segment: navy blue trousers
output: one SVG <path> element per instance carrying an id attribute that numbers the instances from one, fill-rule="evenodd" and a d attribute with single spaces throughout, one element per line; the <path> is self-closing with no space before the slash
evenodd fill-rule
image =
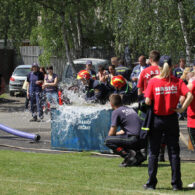
<path id="1" fill-rule="evenodd" d="M 30 92 L 30 97 L 31 109 L 32 115 L 33 117 L 37 117 L 37 112 L 39 113 L 39 117 L 41 118 L 43 117 L 42 102 L 42 93 L 40 92 Z"/>
<path id="2" fill-rule="evenodd" d="M 154 117 L 151 126 L 151 130 L 149 134 L 149 160 L 148 169 L 149 179 L 147 183 L 147 185 L 149 185 L 155 187 L 157 183 L 157 178 L 156 178 L 158 166 L 158 159 L 160 148 L 162 138 L 163 134 L 164 134 L 167 146 L 169 159 L 171 167 L 172 175 L 172 180 L 171 182 L 172 186 L 177 187 L 182 187 L 181 175 L 180 168 L 180 156 L 179 135 L 179 127 L 177 114 L 176 113 L 171 115 L 165 116 L 158 116 L 154 114 Z"/>
<path id="3" fill-rule="evenodd" d="M 105 142 L 106 146 L 115 151 L 118 147 L 121 147 L 125 149 L 126 150 L 131 149 L 136 150 L 140 149 L 139 146 L 139 140 L 137 136 L 133 136 L 124 134 L 124 135 L 108 136 L 106 138 Z"/>

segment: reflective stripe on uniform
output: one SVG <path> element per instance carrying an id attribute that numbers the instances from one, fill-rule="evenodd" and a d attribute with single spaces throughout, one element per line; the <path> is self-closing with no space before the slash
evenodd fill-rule
<path id="1" fill-rule="evenodd" d="M 146 128 L 142 127 L 141 129 L 145 131 L 149 131 L 149 128 Z"/>

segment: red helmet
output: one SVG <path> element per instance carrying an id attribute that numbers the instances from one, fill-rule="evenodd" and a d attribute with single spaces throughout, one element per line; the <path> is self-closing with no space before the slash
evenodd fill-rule
<path id="1" fill-rule="evenodd" d="M 83 79 L 89 80 L 91 76 L 89 72 L 86 70 L 82 70 L 77 74 L 77 78 L 78 80 Z"/>
<path id="2" fill-rule="evenodd" d="M 119 76 L 114 76 L 111 81 L 111 85 L 112 85 L 116 88 L 123 88 L 121 87 L 125 86 L 126 82 L 125 78 L 121 75 L 117 75 Z"/>

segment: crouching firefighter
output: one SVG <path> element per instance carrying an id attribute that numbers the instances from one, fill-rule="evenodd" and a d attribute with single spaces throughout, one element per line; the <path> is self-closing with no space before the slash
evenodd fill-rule
<path id="1" fill-rule="evenodd" d="M 115 88 L 114 94 L 119 94 L 122 98 L 122 100 L 123 104 L 128 105 L 136 101 L 137 99 L 137 91 L 136 87 L 132 88 L 132 84 L 131 82 L 127 82 L 125 78 L 121 75 L 117 75 L 119 76 L 114 76 L 111 81 L 111 85 Z"/>
<path id="2" fill-rule="evenodd" d="M 105 141 L 106 146 L 112 149 L 114 153 L 119 154 L 125 160 L 118 166 L 125 167 L 126 167 L 134 165 L 140 165 L 145 159 L 143 155 L 141 154 L 140 149 L 140 141 L 139 136 L 141 127 L 141 123 L 140 119 L 134 109 L 130 108 L 126 106 L 123 106 L 121 96 L 117 94 L 112 94 L 110 97 L 110 102 L 111 106 L 114 110 L 112 113 L 111 122 L 111 126 L 107 137 Z M 121 129 L 121 130 L 117 132 L 117 130 L 120 125 Z"/>
<path id="3" fill-rule="evenodd" d="M 85 89 L 84 91 L 86 95 L 85 97 L 86 101 L 90 101 L 96 103 L 104 104 L 108 101 L 109 97 L 109 93 L 110 91 L 108 87 L 103 83 L 97 80 L 93 80 L 91 77 L 90 73 L 86 70 L 82 70 L 78 73 L 77 78 L 77 79 L 83 81 L 81 82 L 85 85 Z"/>

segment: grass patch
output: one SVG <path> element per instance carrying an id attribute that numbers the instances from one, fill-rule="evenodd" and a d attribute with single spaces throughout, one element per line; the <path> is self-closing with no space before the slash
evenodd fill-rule
<path id="1" fill-rule="evenodd" d="M 10 96 L 6 93 L 3 94 L 2 95 L 1 93 L 0 98 L 5 98 L 5 99 L 9 97 Z"/>
<path id="2" fill-rule="evenodd" d="M 122 159 L 118 158 L 112 158 L 94 157 L 87 153 L 61 154 L 50 154 L 28 153 L 13 151 L 0 151 L 0 194 L 13 195 L 55 194 L 55 195 L 60 194 L 99 194 L 97 195 L 108 194 L 112 195 L 119 194 L 133 194 L 137 195 L 148 194 L 175 194 L 172 190 L 170 183 L 171 179 L 170 167 L 168 163 L 160 163 L 158 174 L 158 183 L 156 191 L 144 191 L 141 185 L 145 184 L 148 178 L 147 171 L 147 163 L 143 164 L 143 166 L 139 167 L 120 168 L 118 165 Z M 182 178 L 184 186 L 195 181 L 195 164 L 191 163 L 182 163 Z M 195 190 L 186 190 L 185 194 L 195 194 Z M 184 191 L 177 192 L 177 194 L 184 194 Z"/>

